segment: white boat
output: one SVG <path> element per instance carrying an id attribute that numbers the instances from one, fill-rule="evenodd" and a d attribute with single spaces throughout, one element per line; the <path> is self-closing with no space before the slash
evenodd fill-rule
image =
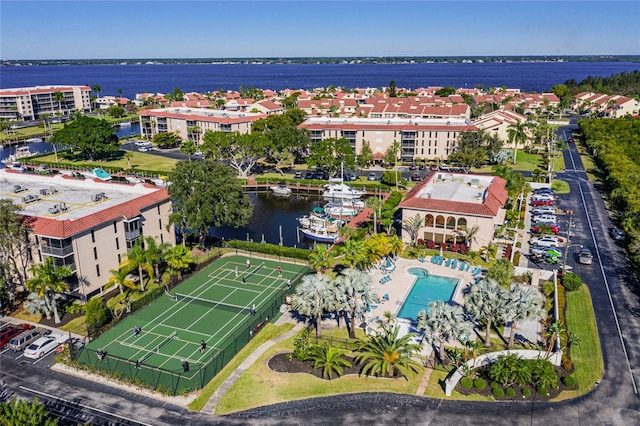
<path id="1" fill-rule="evenodd" d="M 127 175 L 126 177 L 125 175 L 125 180 L 129 183 L 133 184 L 144 183 L 144 179 L 134 176 Z"/>
<path id="2" fill-rule="evenodd" d="M 292 189 L 287 187 L 283 184 L 279 184 L 275 186 L 271 186 L 270 189 L 274 194 L 274 195 L 282 197 L 288 197 L 292 194 Z"/>
<path id="3" fill-rule="evenodd" d="M 317 241 L 334 243 L 339 237 L 338 229 L 346 222 L 330 217 L 326 214 L 322 208 L 316 207 L 309 215 L 298 218 L 300 224 L 299 231 L 308 238 Z"/>
<path id="4" fill-rule="evenodd" d="M 326 213 L 334 217 L 351 217 L 355 216 L 359 213 L 361 209 L 339 202 L 339 203 L 332 202 L 326 204 L 324 208 Z"/>
<path id="5" fill-rule="evenodd" d="M 337 228 L 325 228 L 321 227 L 317 228 L 313 227 L 307 228 L 299 228 L 300 232 L 306 237 L 315 241 L 334 243 L 340 237 L 337 231 Z"/>
<path id="6" fill-rule="evenodd" d="M 323 193 L 323 198 L 330 200 L 352 200 L 357 199 L 365 195 L 365 192 L 360 190 L 355 189 L 345 184 L 342 179 L 331 179 L 329 185 L 327 185 L 325 190 Z"/>

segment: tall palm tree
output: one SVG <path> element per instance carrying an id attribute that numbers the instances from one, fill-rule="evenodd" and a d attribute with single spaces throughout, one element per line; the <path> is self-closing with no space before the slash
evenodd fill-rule
<path id="1" fill-rule="evenodd" d="M 534 319 L 542 318 L 545 313 L 541 294 L 537 291 L 530 287 L 526 287 L 522 285 L 516 284 L 510 290 L 508 294 L 508 298 L 503 315 L 503 319 L 506 323 L 511 322 L 510 335 L 508 344 L 508 348 L 512 348 L 514 341 L 519 320 Z"/>
<path id="2" fill-rule="evenodd" d="M 514 144 L 513 160 L 513 164 L 516 164 L 517 148 L 519 143 L 525 143 L 527 139 L 527 135 L 525 131 L 525 126 L 519 121 L 514 124 L 509 126 L 507 130 L 508 134 L 509 141 Z"/>
<path id="3" fill-rule="evenodd" d="M 115 285 L 119 287 L 121 294 L 123 291 L 123 287 L 135 290 L 137 287 L 135 283 L 129 277 L 128 279 L 129 271 L 127 268 L 121 268 L 123 269 L 110 270 L 111 276 L 108 282 L 111 285 Z"/>
<path id="4" fill-rule="evenodd" d="M 140 282 L 140 291 L 144 293 L 145 289 L 143 275 L 143 271 L 146 270 L 150 278 L 153 276 L 153 268 L 150 262 L 148 261 L 147 254 L 140 241 L 138 241 L 129 251 L 126 255 L 129 262 L 129 267 L 132 269 L 137 269 Z"/>
<path id="5" fill-rule="evenodd" d="M 168 268 L 173 272 L 177 272 L 178 280 L 182 280 L 182 271 L 189 269 L 194 262 L 193 258 L 189 250 L 183 245 L 177 245 L 166 251 L 164 255 L 164 260 L 167 264 Z"/>
<path id="6" fill-rule="evenodd" d="M 61 91 L 57 91 L 53 93 L 52 98 L 54 100 L 58 102 L 58 110 L 59 115 L 62 115 L 62 109 L 61 105 L 62 103 L 65 99 L 64 95 Z"/>
<path id="7" fill-rule="evenodd" d="M 145 251 L 148 262 L 153 266 L 155 274 L 156 281 L 160 280 L 160 273 L 159 269 L 160 265 L 164 260 L 163 258 L 165 254 L 170 248 L 170 244 L 166 243 L 158 243 L 154 237 L 150 236 L 145 238 L 145 245 L 146 247 Z"/>
<path id="8" fill-rule="evenodd" d="M 548 358 L 550 354 L 554 351 L 556 344 L 557 337 L 562 333 L 564 329 L 564 324 L 560 321 L 555 321 L 549 325 L 545 331 L 545 336 L 548 342 L 548 346 L 545 358 Z"/>
<path id="9" fill-rule="evenodd" d="M 498 248 L 496 245 L 491 242 L 488 243 L 488 244 L 480 248 L 480 255 L 484 257 L 486 261 L 488 261 L 495 258 L 496 254 L 497 254 Z"/>
<path id="10" fill-rule="evenodd" d="M 442 301 L 435 301 L 428 304 L 429 311 L 424 321 L 418 323 L 418 330 L 423 330 L 425 334 L 425 338 L 429 344 L 433 344 L 437 341 L 439 348 L 439 358 L 442 363 L 445 358 L 444 344 L 448 341 L 454 341 L 470 334 L 472 330 L 471 324 L 464 319 L 464 312 L 461 306 L 448 304 Z"/>
<path id="11" fill-rule="evenodd" d="M 323 314 L 331 309 L 335 304 L 334 294 L 330 282 L 329 277 L 324 274 L 318 273 L 304 276 L 301 283 L 297 286 L 295 294 L 292 297 L 292 308 L 308 318 L 314 324 L 316 332 L 316 337 L 321 337 L 320 325 Z"/>
<path id="12" fill-rule="evenodd" d="M 470 286 L 469 290 L 464 296 L 465 308 L 475 319 L 479 323 L 484 323 L 486 327 L 485 342 L 485 347 L 491 347 L 490 337 L 492 324 L 496 321 L 502 318 L 507 299 L 506 292 L 495 280 L 489 279 L 484 279 L 476 284 Z"/>
<path id="13" fill-rule="evenodd" d="M 373 233 L 377 235 L 378 226 L 378 222 L 380 218 L 381 214 L 381 210 L 384 203 L 377 195 L 372 197 L 368 197 L 366 201 L 366 207 L 371 208 L 374 216 L 373 225 Z"/>
<path id="14" fill-rule="evenodd" d="M 423 227 L 424 219 L 418 212 L 414 217 L 410 217 L 402 221 L 402 229 L 408 232 L 411 240 L 411 244 L 416 247 L 417 241 L 420 229 Z"/>
<path id="15" fill-rule="evenodd" d="M 477 235 L 481 228 L 477 225 L 471 226 L 473 227 L 462 226 L 458 232 L 460 233 L 464 240 L 464 243 L 469 247 L 477 241 Z"/>
<path id="16" fill-rule="evenodd" d="M 364 241 L 358 239 L 352 238 L 347 240 L 339 247 L 339 251 L 343 257 L 343 259 L 349 267 L 364 267 L 368 261 L 364 247 Z"/>
<path id="17" fill-rule="evenodd" d="M 417 335 L 414 333 L 408 333 L 399 338 L 399 329 L 388 311 L 385 315 L 388 321 L 380 323 L 380 330 L 372 335 L 366 336 L 365 338 L 358 341 L 356 348 L 357 353 L 355 358 L 358 363 L 364 363 L 362 373 L 366 375 L 372 374 L 393 377 L 397 372 L 406 378 L 408 373 L 418 371 L 419 364 L 415 358 L 420 349 L 420 345 L 410 342 Z"/>
<path id="18" fill-rule="evenodd" d="M 91 90 L 96 94 L 96 98 L 99 97 L 99 93 L 103 90 L 102 89 L 100 85 L 96 83 L 97 84 L 95 84 L 91 86 Z"/>
<path id="19" fill-rule="evenodd" d="M 401 255 L 403 250 L 403 245 L 402 241 L 397 235 L 393 234 L 394 235 L 387 235 L 388 247 L 387 245 L 388 251 L 387 255 Z"/>
<path id="20" fill-rule="evenodd" d="M 349 330 L 349 337 L 355 339 L 356 318 L 365 318 L 367 306 L 375 301 L 375 294 L 372 286 L 371 277 L 365 272 L 355 269 L 348 268 L 342 271 L 335 281 L 335 286 L 349 312 L 350 325 Z"/>
<path id="21" fill-rule="evenodd" d="M 57 303 L 55 298 L 55 294 L 65 291 L 69 291 L 69 286 L 65 279 L 72 275 L 73 271 L 67 266 L 62 266 L 56 267 L 53 262 L 53 258 L 47 257 L 44 263 L 32 265 L 30 269 L 33 277 L 26 282 L 26 288 L 30 291 L 37 293 L 39 297 L 43 297 L 47 305 L 54 314 L 56 324 L 61 322 L 57 307 Z M 47 317 L 50 318 L 49 310 Z"/>
<path id="22" fill-rule="evenodd" d="M 317 272 L 323 272 L 330 267 L 333 263 L 333 257 L 330 250 L 330 246 L 323 244 L 316 244 L 312 251 L 309 255 L 309 266 Z"/>

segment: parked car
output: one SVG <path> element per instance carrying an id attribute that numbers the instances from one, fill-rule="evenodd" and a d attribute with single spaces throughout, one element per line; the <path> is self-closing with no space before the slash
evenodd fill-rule
<path id="1" fill-rule="evenodd" d="M 532 209 L 532 211 L 531 211 L 533 215 L 550 214 L 555 214 L 556 211 L 554 207 L 550 206 L 540 206 Z"/>
<path id="2" fill-rule="evenodd" d="M 412 181 L 422 181 L 422 177 L 418 173 L 414 173 L 411 178 Z"/>
<path id="3" fill-rule="evenodd" d="M 553 205 L 553 201 L 551 200 L 533 200 L 531 203 L 531 205 L 535 207 L 542 206 L 551 206 Z"/>
<path id="4" fill-rule="evenodd" d="M 555 200 L 555 196 L 551 194 L 547 193 L 542 193 L 540 194 L 534 194 L 532 197 L 532 201 L 553 201 Z"/>
<path id="5" fill-rule="evenodd" d="M 411 171 L 413 171 L 417 169 L 417 168 L 416 164 L 413 164 L 409 165 L 408 169 Z"/>
<path id="6" fill-rule="evenodd" d="M 587 265 L 591 265 L 593 261 L 593 256 L 591 252 L 588 248 L 584 247 L 579 251 L 579 252 L 577 256 L 578 263 Z"/>
<path id="7" fill-rule="evenodd" d="M 35 328 L 29 324 L 25 324 L 13 325 L 8 326 L 4 328 L 0 329 L 0 349 L 3 349 L 5 345 L 14 337 L 19 334 L 27 330 Z"/>
<path id="8" fill-rule="evenodd" d="M 54 337 L 48 336 L 44 336 L 46 337 L 41 337 L 33 342 L 24 350 L 24 357 L 35 359 L 40 358 L 46 355 L 57 347 L 59 343 Z"/>
<path id="9" fill-rule="evenodd" d="M 35 328 L 30 330 L 25 331 L 13 337 L 8 343 L 7 347 L 11 349 L 15 352 L 24 350 L 29 344 L 38 338 L 51 334 L 51 330 L 43 328 Z"/>
<path id="10" fill-rule="evenodd" d="M 302 171 L 296 171 L 294 175 L 294 178 L 298 179 L 302 179 L 303 178 L 303 174 Z"/>
<path id="11" fill-rule="evenodd" d="M 198 157 L 202 156 L 202 152 L 201 150 L 197 150 L 194 152 L 194 156 L 198 156 Z"/>
<path id="12" fill-rule="evenodd" d="M 545 233 L 549 232 L 553 234 L 558 234 L 560 231 L 560 227 L 554 224 L 540 224 L 538 225 L 534 225 L 532 228 L 532 232 L 537 234 L 541 233 Z"/>
<path id="13" fill-rule="evenodd" d="M 563 241 L 563 239 L 557 236 L 545 235 L 546 236 L 534 237 L 530 240 L 530 244 L 539 246 L 544 247 L 557 247 L 561 245 Z"/>
<path id="14" fill-rule="evenodd" d="M 313 179 L 314 175 L 315 174 L 311 171 L 307 171 L 305 174 L 304 178 L 307 179 Z"/>
<path id="15" fill-rule="evenodd" d="M 532 221 L 537 224 L 545 223 L 548 224 L 556 224 L 557 219 L 555 215 L 545 214 L 541 215 L 537 215 L 533 216 Z"/>
<path id="16" fill-rule="evenodd" d="M 148 147 L 140 146 L 142 147 L 138 147 L 138 151 L 141 152 L 148 152 L 149 150 L 149 148 Z"/>
<path id="17" fill-rule="evenodd" d="M 425 164 L 420 164 L 418 168 L 418 169 L 422 171 L 423 169 L 424 171 L 426 167 Z"/>
<path id="18" fill-rule="evenodd" d="M 538 247 L 530 247 L 530 252 L 532 256 L 541 259 L 554 258 L 558 258 L 562 257 L 562 251 L 556 248 Z"/>
<path id="19" fill-rule="evenodd" d="M 574 138 L 569 138 L 568 141 L 568 143 L 573 143 L 575 142 Z"/>
<path id="20" fill-rule="evenodd" d="M 434 164 L 435 165 L 432 165 L 428 168 L 432 171 L 436 171 L 438 170 L 438 166 Z"/>
<path id="21" fill-rule="evenodd" d="M 442 171 L 450 171 L 450 169 L 448 165 L 444 163 L 440 165 L 439 168 Z"/>
<path id="22" fill-rule="evenodd" d="M 617 241 L 621 241 L 625 240 L 626 236 L 626 235 L 624 231 L 618 228 L 612 228 L 610 232 L 612 238 Z"/>
<path id="23" fill-rule="evenodd" d="M 368 181 L 376 181 L 377 179 L 377 177 L 375 173 L 369 173 L 368 177 Z"/>

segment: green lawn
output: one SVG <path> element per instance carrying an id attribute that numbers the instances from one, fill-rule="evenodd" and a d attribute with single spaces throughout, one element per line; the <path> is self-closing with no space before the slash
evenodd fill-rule
<path id="1" fill-rule="evenodd" d="M 577 291 L 567 292 L 566 326 L 568 331 L 574 332 L 580 340 L 580 346 L 571 348 L 571 355 L 575 368 L 574 375 L 579 388 L 564 397 L 573 397 L 585 394 L 595 386 L 596 381 L 600 380 L 604 373 L 604 366 L 599 338 L 588 285 L 583 285 Z"/>
<path id="2" fill-rule="evenodd" d="M 132 154 L 130 161 L 132 171 L 138 170 L 152 170 L 167 174 L 173 170 L 178 160 L 162 156 L 139 152 L 131 150 Z M 43 163 L 54 165 L 76 168 L 87 167 L 101 167 L 109 171 L 110 168 L 121 168 L 125 170 L 129 169 L 129 163 L 124 155 L 120 159 L 112 161 L 97 161 L 91 162 L 78 160 L 78 161 L 63 159 L 58 155 L 60 161 L 56 164 L 56 157 L 53 153 L 48 155 L 38 157 L 37 161 Z"/>

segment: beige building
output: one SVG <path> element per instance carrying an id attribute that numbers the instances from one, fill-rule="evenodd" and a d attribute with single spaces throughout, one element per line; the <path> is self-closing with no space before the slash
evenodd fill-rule
<path id="1" fill-rule="evenodd" d="M 52 114 L 69 115 L 77 111 L 82 112 L 87 112 L 91 111 L 90 90 L 89 86 L 36 86 L 36 87 L 0 89 L 0 119 L 17 120 L 21 119 L 30 120 L 41 118 L 43 114 Z M 62 93 L 64 99 L 59 102 L 53 98 L 56 92 Z"/>
<path id="2" fill-rule="evenodd" d="M 461 133 L 467 131 L 477 131 L 476 127 L 465 119 L 457 118 L 433 119 L 419 118 L 415 119 L 393 118 L 345 118 L 311 117 L 304 121 L 299 127 L 310 130 L 312 142 L 333 138 L 344 138 L 349 141 L 356 154 L 360 153 L 364 142 L 368 141 L 375 158 L 381 158 L 388 149 L 396 142 L 400 144 L 400 161 L 411 162 L 420 159 L 435 159 L 446 160 L 456 147 Z"/>
<path id="3" fill-rule="evenodd" d="M 242 134 L 251 133 L 252 122 L 262 118 L 266 118 L 266 114 L 198 108 L 166 108 L 145 110 L 138 112 L 140 119 L 142 136 L 151 139 L 155 134 L 167 132 L 176 132 L 182 140 L 191 140 L 199 146 L 203 141 L 204 132 L 209 131 L 238 132 Z"/>
<path id="4" fill-rule="evenodd" d="M 424 221 L 418 233 L 418 238 L 437 243 L 463 243 L 463 228 L 470 229 L 477 226 L 479 230 L 474 240 L 469 242 L 471 250 L 478 250 L 492 240 L 496 227 L 504 224 L 505 216 L 504 206 L 507 200 L 506 181 L 499 177 L 491 176 L 437 172 L 432 174 L 424 181 L 414 187 L 400 204 L 403 220 L 415 218 L 418 213 Z M 404 242 L 411 243 L 411 235 L 403 228 L 402 237 Z"/>
<path id="5" fill-rule="evenodd" d="M 64 175 L 47 176 L 21 173 L 5 169 L 0 169 L 0 198 L 11 200 L 21 206 L 23 215 L 32 218 L 29 255 L 31 263 L 43 263 L 47 257 L 53 258 L 54 265 L 68 265 L 74 273 L 75 279 L 72 284 L 72 293 L 84 299 L 102 290 L 111 275 L 110 271 L 118 269 L 122 261 L 126 260 L 126 253 L 141 238 L 154 237 L 158 243 L 175 244 L 175 232 L 172 226 L 167 228 L 171 207 L 171 200 L 167 190 L 147 184 L 133 185 L 103 182 L 96 179 L 79 179 Z"/>
<path id="6" fill-rule="evenodd" d="M 483 115 L 472 123 L 479 129 L 483 129 L 487 134 L 495 135 L 504 142 L 504 148 L 513 148 L 513 144 L 509 140 L 508 132 L 510 127 L 514 126 L 520 123 L 524 125 L 527 121 L 527 117 L 510 110 L 502 109 Z"/>

